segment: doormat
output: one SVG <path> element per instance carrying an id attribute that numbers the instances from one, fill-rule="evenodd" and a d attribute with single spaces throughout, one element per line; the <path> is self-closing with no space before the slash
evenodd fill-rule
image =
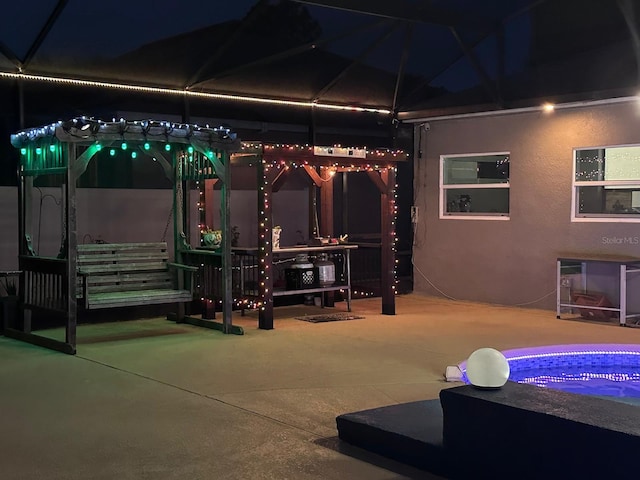
<path id="1" fill-rule="evenodd" d="M 296 319 L 306 321 L 312 323 L 317 323 L 348 320 L 361 319 L 366 318 L 361 316 L 360 316 L 349 313 L 336 313 L 332 314 L 306 315 L 299 317 L 295 317 Z"/>

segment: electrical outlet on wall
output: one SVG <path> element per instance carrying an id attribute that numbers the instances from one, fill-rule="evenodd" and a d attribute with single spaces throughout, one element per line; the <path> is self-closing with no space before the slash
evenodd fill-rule
<path id="1" fill-rule="evenodd" d="M 419 208 L 416 206 L 411 206 L 411 222 L 415 224 L 419 223 L 418 222 Z"/>

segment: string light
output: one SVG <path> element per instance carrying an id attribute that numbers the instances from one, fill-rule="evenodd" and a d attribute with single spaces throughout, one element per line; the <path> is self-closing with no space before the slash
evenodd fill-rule
<path id="1" fill-rule="evenodd" d="M 80 86 L 131 91 L 145 93 L 171 95 L 217 100 L 228 100 L 275 105 L 311 108 L 328 110 L 383 114 L 388 116 L 392 113 L 389 109 L 324 103 L 309 101 L 301 101 L 274 99 L 207 92 L 201 92 L 184 89 L 176 89 L 119 83 L 78 79 L 21 73 L 0 72 L 0 78 L 41 82 L 45 82 L 64 85 Z"/>

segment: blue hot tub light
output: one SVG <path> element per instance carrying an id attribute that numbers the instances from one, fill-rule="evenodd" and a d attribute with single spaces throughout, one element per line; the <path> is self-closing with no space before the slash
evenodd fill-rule
<path id="1" fill-rule="evenodd" d="M 510 371 L 509 381 L 524 383 L 581 394 L 633 399 L 640 399 L 640 345 L 632 344 L 572 344 L 568 345 L 554 345 L 502 351 L 509 363 Z M 459 366 L 463 373 L 463 381 L 469 383 L 466 377 L 466 362 L 462 362 Z"/>

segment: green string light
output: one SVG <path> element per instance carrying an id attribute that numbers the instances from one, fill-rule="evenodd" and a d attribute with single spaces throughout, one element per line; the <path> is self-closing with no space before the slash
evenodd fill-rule
<path id="1" fill-rule="evenodd" d="M 133 151 L 131 153 L 131 158 L 135 159 L 137 156 L 137 152 Z"/>
<path id="2" fill-rule="evenodd" d="M 165 146 L 165 150 L 168 151 L 170 151 L 171 147 L 171 145 L 167 143 Z"/>
<path id="3" fill-rule="evenodd" d="M 38 155 L 42 154 L 42 149 L 41 147 L 37 147 L 36 150 L 36 154 Z"/>
<path id="4" fill-rule="evenodd" d="M 127 150 L 128 146 L 126 142 L 122 142 L 121 146 L 122 150 Z"/>
<path id="5" fill-rule="evenodd" d="M 110 149 L 110 156 L 112 156 L 112 157 L 116 155 L 116 150 L 114 149 Z"/>
<path id="6" fill-rule="evenodd" d="M 150 148 L 150 144 L 147 142 L 144 143 L 144 148 L 145 150 L 149 150 Z"/>
<path id="7" fill-rule="evenodd" d="M 49 146 L 49 150 L 52 152 L 55 152 L 56 148 L 56 146 L 52 144 L 52 145 Z"/>
<path id="8" fill-rule="evenodd" d="M 27 149 L 23 147 L 20 151 L 22 155 L 26 155 L 27 153 Z"/>

